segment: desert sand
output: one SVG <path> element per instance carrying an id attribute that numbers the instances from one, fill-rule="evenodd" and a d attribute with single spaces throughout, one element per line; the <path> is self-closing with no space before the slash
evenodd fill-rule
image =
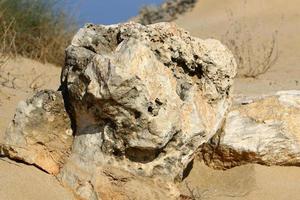
<path id="1" fill-rule="evenodd" d="M 283 200 L 292 199 L 294 200 L 299 199 L 299 187 L 300 169 L 297 167 L 279 167 L 277 166 L 269 167 L 251 164 L 233 168 L 225 171 L 211 169 L 196 159 L 194 162 L 193 168 L 190 174 L 180 186 L 184 194 L 191 194 L 187 188 L 187 185 L 198 199 L 217 200 Z"/>
<path id="2" fill-rule="evenodd" d="M 74 199 L 72 193 L 61 186 L 55 178 L 48 174 L 32 166 L 25 165 L 20 163 L 17 163 L 7 159 L 0 159 L 0 182 L 1 186 L 0 191 L 0 199 L 3 200 L 66 200 L 70 200 Z"/>
<path id="3" fill-rule="evenodd" d="M 278 30 L 278 38 L 279 58 L 275 65 L 266 73 L 255 79 L 251 78 L 236 78 L 234 95 L 251 95 L 271 93 L 280 90 L 287 90 L 300 89 L 300 13 L 298 0 L 251 0 L 246 1 L 236 0 L 200 0 L 191 12 L 185 14 L 176 21 L 178 25 L 190 31 L 192 35 L 202 38 L 213 38 L 220 39 L 231 26 L 228 17 L 228 11 L 232 11 L 236 19 L 241 19 L 252 28 L 253 32 L 259 34 L 258 40 L 272 37 L 274 30 Z M 248 200 L 261 199 L 281 200 L 286 199 L 300 199 L 300 168 L 294 167 L 269 167 L 257 165 L 247 165 L 238 167 L 225 171 L 217 171 L 209 168 L 199 161 L 195 160 L 193 169 L 181 185 L 182 190 L 188 193 L 186 183 L 203 199 L 244 199 Z M 18 102 L 30 96 L 36 91 L 44 88 L 57 89 L 59 85 L 60 68 L 49 64 L 44 64 L 23 58 L 10 61 L 0 68 L 2 77 L 11 81 L 0 86 L 0 144 L 4 132 L 13 115 Z M 53 177 L 34 167 L 0 158 L 0 200 L 25 200 L 56 199 L 73 199 L 71 193 L 60 185 Z"/>

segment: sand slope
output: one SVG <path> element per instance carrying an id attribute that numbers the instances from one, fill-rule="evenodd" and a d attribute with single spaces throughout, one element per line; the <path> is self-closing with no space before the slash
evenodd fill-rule
<path id="1" fill-rule="evenodd" d="M 242 94 L 254 94 L 271 93 L 278 90 L 296 89 L 300 89 L 300 26 L 300 1 L 298 0 L 211 0 L 199 0 L 194 10 L 180 17 L 176 22 L 180 26 L 190 31 L 192 35 L 198 36 L 202 38 L 211 38 L 222 39 L 228 29 L 233 29 L 232 20 L 237 21 L 246 26 L 254 37 L 253 40 L 259 42 L 269 41 L 276 30 L 278 30 L 278 34 L 277 39 L 279 51 L 279 58 L 274 66 L 265 74 L 256 79 L 237 79 L 235 86 L 235 93 Z M 229 16 L 231 11 L 233 17 Z"/>
<path id="2" fill-rule="evenodd" d="M 269 200 L 284 200 L 291 199 L 296 200 L 300 199 L 299 192 L 300 169 L 296 167 L 269 167 L 257 165 L 246 165 L 223 171 L 214 170 L 206 166 L 202 162 L 195 160 L 193 169 L 190 174 L 181 185 L 181 190 L 186 194 L 190 194 L 187 189 L 187 184 L 190 189 L 194 191 L 195 196 L 200 197 L 199 199 L 216 200 L 262 200 L 260 199 Z"/>
<path id="3" fill-rule="evenodd" d="M 65 189 L 57 182 L 55 178 L 32 166 L 28 166 L 23 164 L 14 162 L 7 159 L 0 159 L 0 185 L 1 183 L 0 192 L 0 199 L 3 200 L 73 200 L 74 198 L 71 192 Z"/>

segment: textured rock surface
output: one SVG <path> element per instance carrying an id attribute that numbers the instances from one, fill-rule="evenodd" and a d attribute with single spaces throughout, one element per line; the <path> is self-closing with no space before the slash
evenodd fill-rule
<path id="1" fill-rule="evenodd" d="M 143 177 L 144 176 L 137 176 L 133 174 L 112 166 L 100 166 L 94 167 L 92 166 L 78 167 L 78 163 L 74 162 L 74 157 L 66 164 L 58 177 L 66 188 L 69 188 L 74 191 L 76 195 L 79 199 L 98 200 L 98 199 L 105 200 L 113 199 L 118 200 L 137 199 L 141 200 L 156 199 L 177 199 L 180 193 L 177 187 L 174 183 L 167 181 L 163 179 Z"/>
<path id="2" fill-rule="evenodd" d="M 13 120 L 9 126 L 5 134 L 5 143 L 0 145 L 1 154 L 10 157 L 10 158 L 23 161 L 27 163 L 35 165 L 52 174 L 58 174 L 59 170 L 62 166 L 66 158 L 69 154 L 73 139 L 71 125 L 69 118 L 65 110 L 62 95 L 58 92 L 57 92 L 47 90 L 39 92 L 25 102 L 20 102 L 18 106 Z"/>
<path id="3" fill-rule="evenodd" d="M 224 127 L 222 132 L 211 140 L 208 144 L 203 145 L 202 151 L 200 155 L 209 166 L 224 169 L 247 163 L 257 163 L 267 165 L 291 165 L 300 166 L 300 91 L 283 91 L 273 95 L 269 96 L 237 99 L 235 104 L 229 113 Z"/>
<path id="4" fill-rule="evenodd" d="M 229 94 L 236 68 L 234 59 L 229 51 L 216 40 L 203 40 L 189 36 L 186 32 L 169 23 L 163 23 L 147 26 L 134 23 L 127 23 L 118 25 L 104 26 L 88 25 L 77 33 L 67 51 L 67 59 L 62 75 L 62 85 L 76 126 L 76 130 L 73 148 L 73 155 L 78 157 L 78 166 L 95 165 L 109 165 L 143 176 L 163 175 L 170 179 L 181 178 L 184 170 L 193 157 L 195 150 L 203 143 L 213 136 L 220 127 L 230 103 Z"/>
<path id="5" fill-rule="evenodd" d="M 167 1 L 163 3 L 159 6 L 149 6 L 143 7 L 140 11 L 138 16 L 131 20 L 146 25 L 161 22 L 170 22 L 176 19 L 180 15 L 185 13 L 189 11 L 194 7 L 197 2 L 197 0 L 167 0 Z"/>

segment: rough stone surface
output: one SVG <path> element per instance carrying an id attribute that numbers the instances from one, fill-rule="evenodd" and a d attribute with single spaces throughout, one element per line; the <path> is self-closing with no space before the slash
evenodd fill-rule
<path id="1" fill-rule="evenodd" d="M 78 157 L 78 166 L 94 165 L 98 166 L 109 165 L 141 176 L 164 176 L 169 179 L 181 179 L 185 168 L 193 158 L 194 153 L 198 147 L 212 137 L 220 127 L 230 103 L 229 95 L 236 67 L 232 54 L 219 42 L 215 40 L 203 40 L 192 37 L 186 32 L 178 28 L 174 24 L 162 23 L 146 26 L 134 23 L 105 26 L 90 24 L 79 30 L 67 51 L 66 64 L 62 73 L 62 87 L 65 95 L 68 100 L 70 112 L 76 126 L 75 136 L 72 154 Z"/>
<path id="2" fill-rule="evenodd" d="M 274 95 L 258 97 L 250 97 L 237 99 L 234 106 L 229 113 L 225 124 L 222 131 L 209 142 L 203 146 L 200 155 L 208 165 L 215 168 L 224 169 L 248 163 L 257 163 L 267 165 L 273 165 L 300 166 L 300 91 L 281 91 Z"/>
<path id="3" fill-rule="evenodd" d="M 20 102 L 18 106 L 14 117 L 5 134 L 5 140 L 4 144 L 1 144 L 0 149 L 1 154 L 17 160 L 23 161 L 37 166 L 51 174 L 58 174 L 66 158 L 69 154 L 73 139 L 71 125 L 69 118 L 65 110 L 62 95 L 58 92 L 46 90 L 39 92 L 25 102 Z"/>
<path id="4" fill-rule="evenodd" d="M 197 0 L 168 0 L 164 2 L 159 6 L 146 6 L 142 8 L 139 12 L 139 15 L 133 19 L 132 20 L 139 23 L 146 25 L 161 22 L 170 22 L 175 20 L 180 15 L 185 13 L 189 11 L 194 7 L 197 2 Z"/>
<path id="5" fill-rule="evenodd" d="M 115 199 L 116 200 L 124 200 L 137 199 L 141 200 L 156 199 L 176 199 L 179 197 L 180 193 L 177 187 L 174 183 L 167 181 L 163 179 L 143 177 L 144 176 L 137 176 L 133 174 L 112 166 L 98 166 L 96 167 L 92 166 L 78 167 L 78 163 L 73 161 L 77 159 L 72 158 L 64 167 L 58 177 L 66 188 L 69 188 L 74 191 L 76 195 L 79 199 L 96 200 L 100 199 L 105 200 Z"/>

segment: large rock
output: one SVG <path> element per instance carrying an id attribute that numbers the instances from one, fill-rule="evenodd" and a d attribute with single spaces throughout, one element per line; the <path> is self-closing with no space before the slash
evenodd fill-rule
<path id="1" fill-rule="evenodd" d="M 146 26 L 135 23 L 125 23 L 116 25 L 104 26 L 90 24 L 79 30 L 67 51 L 66 63 L 62 73 L 62 86 L 71 116 L 76 125 L 74 142 L 69 163 L 62 171 L 60 176 L 63 182 L 75 189 L 80 196 L 93 197 L 92 190 L 96 182 L 89 179 L 81 180 L 77 175 L 79 169 L 94 178 L 98 167 L 112 167 L 130 172 L 135 175 L 157 177 L 170 180 L 180 180 L 187 166 L 193 158 L 196 149 L 203 143 L 209 140 L 221 126 L 231 101 L 229 95 L 234 77 L 236 73 L 236 65 L 232 54 L 219 42 L 215 40 L 202 40 L 191 36 L 186 32 L 173 24 L 162 23 Z"/>
<path id="2" fill-rule="evenodd" d="M 17 160 L 32 164 L 52 174 L 58 174 L 60 169 L 64 163 L 65 159 L 68 157 L 73 140 L 71 125 L 70 120 L 65 110 L 62 95 L 58 92 L 47 90 L 39 92 L 25 102 L 20 102 L 17 108 L 16 113 L 5 134 L 5 139 L 4 144 L 1 144 L 0 149 L 1 154 Z"/>
<path id="3" fill-rule="evenodd" d="M 273 165 L 300 166 L 300 91 L 282 91 L 274 95 L 258 97 L 246 97 L 237 99 L 235 104 L 229 113 L 222 131 L 209 142 L 202 147 L 200 157 L 211 167 L 225 169 L 248 163 L 257 163 L 267 165 Z"/>

